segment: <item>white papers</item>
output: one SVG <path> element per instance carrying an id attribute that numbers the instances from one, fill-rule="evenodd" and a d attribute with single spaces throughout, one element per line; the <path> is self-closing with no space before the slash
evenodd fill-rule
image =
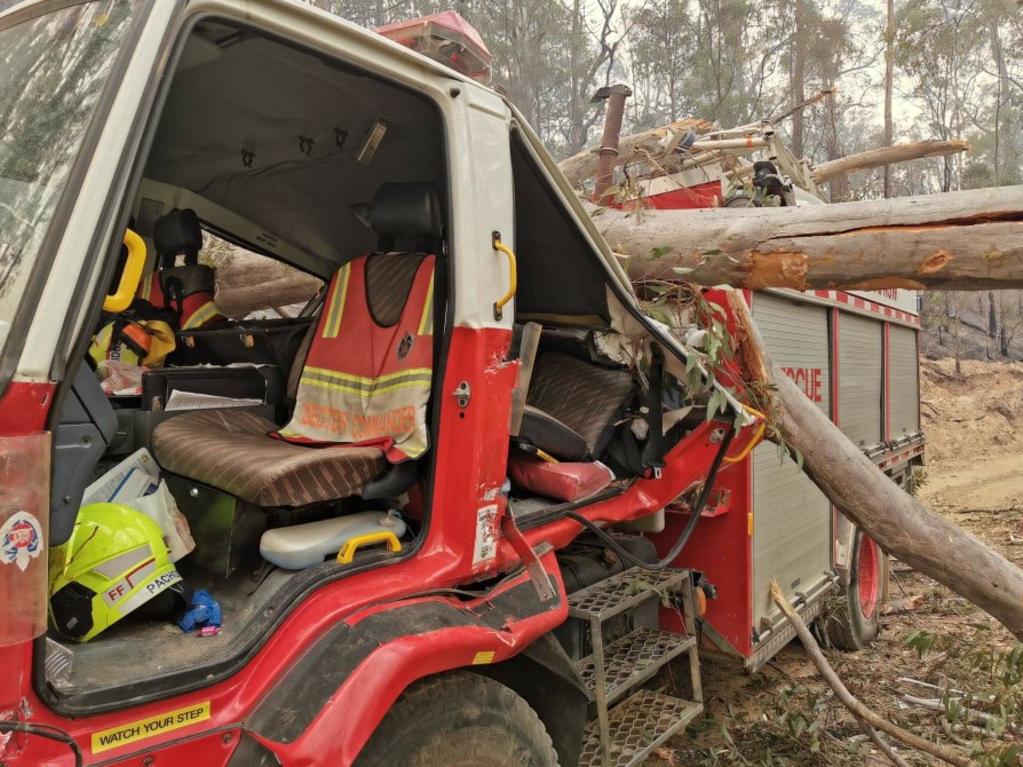
<path id="1" fill-rule="evenodd" d="M 159 468 L 154 458 L 146 448 L 141 448 L 108 471 L 95 482 L 87 487 L 82 501 L 83 505 L 104 502 L 123 503 L 155 491 L 159 485 Z"/>
<path id="2" fill-rule="evenodd" d="M 140 512 L 154 520 L 160 527 L 169 550 L 172 561 L 176 561 L 194 549 L 195 545 L 186 519 L 179 509 L 165 482 L 160 481 L 159 468 L 154 458 L 146 448 L 141 448 L 111 469 L 87 488 L 83 497 L 83 505 L 106 502 L 123 504 Z"/>
<path id="3" fill-rule="evenodd" d="M 229 397 L 179 390 L 175 390 L 170 394 L 165 407 L 165 411 L 169 411 L 245 407 L 264 404 L 262 399 Z"/>

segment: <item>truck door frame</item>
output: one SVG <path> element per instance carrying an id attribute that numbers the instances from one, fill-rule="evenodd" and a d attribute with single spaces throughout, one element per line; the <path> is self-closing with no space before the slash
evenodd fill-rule
<path id="1" fill-rule="evenodd" d="M 205 19 L 218 18 L 240 26 L 251 26 L 264 36 L 308 52 L 328 56 L 429 100 L 436 108 L 441 121 L 447 180 L 446 227 L 457 236 L 448 240 L 447 310 L 440 354 L 434 376 L 434 403 L 430 424 L 432 444 L 428 469 L 431 489 L 424 501 L 422 530 L 413 545 L 407 547 L 401 556 L 388 560 L 387 566 L 395 566 L 422 553 L 434 528 L 431 512 L 436 494 L 439 445 L 444 434 L 440 419 L 450 398 L 445 396 L 455 316 L 458 242 L 457 234 L 462 228 L 451 194 L 454 178 L 451 127 L 459 122 L 456 88 L 442 91 L 431 77 L 419 74 L 414 66 L 403 58 L 386 57 L 384 66 L 366 67 L 368 46 L 343 29 L 348 23 L 330 15 L 336 26 L 324 27 L 316 18 L 318 11 L 247 0 L 174 0 L 166 3 L 147 0 L 147 6 L 160 6 L 163 14 L 151 13 L 140 36 L 148 38 L 151 64 L 146 65 L 145 83 L 130 119 L 111 110 L 107 123 L 121 117 L 123 139 L 119 144 L 99 142 L 107 155 L 116 155 L 116 180 L 97 199 L 92 234 L 79 249 L 83 276 L 77 281 L 73 301 L 68 303 L 68 320 L 60 325 L 59 352 L 49 361 L 50 379 L 58 384 L 46 429 L 51 431 L 60 417 L 62 400 L 84 358 L 101 311 L 102 300 L 116 265 L 123 231 L 128 222 L 175 71 L 185 45 L 195 26 Z M 380 565 L 372 563 L 349 569 L 310 585 L 248 646 L 239 651 L 211 677 L 203 670 L 181 671 L 175 684 L 153 682 L 154 690 L 145 693 L 136 685 L 130 701 L 119 703 L 103 700 L 80 704 L 55 692 L 45 681 L 45 636 L 33 642 L 32 683 L 37 696 L 58 714 L 78 717 L 133 707 L 169 697 L 215 685 L 243 669 L 250 658 L 262 648 L 295 609 L 316 590 Z M 356 47 L 362 43 L 363 58 L 349 56 L 348 47 Z M 466 173 L 472 169 L 468 157 L 460 159 Z M 134 51 L 128 62 L 134 67 L 139 54 Z M 95 182 L 80 191 L 100 189 Z M 394 45 L 381 37 L 379 46 Z M 453 570 L 453 563 L 445 563 L 444 571 Z M 90 254 L 103 254 L 90 261 Z M 405 78 L 395 76 L 404 69 Z M 124 86 L 116 91 L 120 99 Z M 510 318 L 507 333 L 510 341 Z"/>

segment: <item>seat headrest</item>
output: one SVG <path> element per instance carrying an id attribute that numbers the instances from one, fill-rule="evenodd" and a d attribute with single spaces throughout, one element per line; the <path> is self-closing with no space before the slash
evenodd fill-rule
<path id="1" fill-rule="evenodd" d="M 368 217 L 371 228 L 378 236 L 388 238 L 425 240 L 441 238 L 443 230 L 443 219 L 439 194 L 436 185 L 430 182 L 412 182 L 408 183 L 384 183 L 377 190 L 368 209 Z"/>
<path id="2" fill-rule="evenodd" d="M 175 209 L 158 219 L 154 225 L 153 236 L 156 252 L 161 259 L 172 259 L 179 255 L 186 255 L 186 260 L 195 258 L 202 247 L 203 239 L 199 218 L 193 209 Z"/>

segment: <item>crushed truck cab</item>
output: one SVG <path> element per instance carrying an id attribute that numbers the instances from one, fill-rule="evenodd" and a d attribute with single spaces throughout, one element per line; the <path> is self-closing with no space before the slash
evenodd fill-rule
<path id="1" fill-rule="evenodd" d="M 484 84 L 489 53 L 454 13 L 384 32 L 402 41 L 433 35 L 428 54 L 456 55 L 454 68 L 307 5 L 285 0 L 39 0 L 0 15 L 0 249 L 0 595 L 6 608 L 0 638 L 0 761 L 5 765 L 471 765 L 481 752 L 505 765 L 634 765 L 701 713 L 700 646 L 714 646 L 703 616 L 717 589 L 699 566 L 702 519 L 725 514 L 717 475 L 739 476 L 763 430 L 762 418 L 719 385 L 673 331 L 644 315 L 625 274 L 536 136 L 511 104 Z M 688 681 L 671 694 L 648 690 L 656 671 L 677 658 L 688 666 Z M 740 542 L 752 534 L 743 518 L 733 532 Z"/>

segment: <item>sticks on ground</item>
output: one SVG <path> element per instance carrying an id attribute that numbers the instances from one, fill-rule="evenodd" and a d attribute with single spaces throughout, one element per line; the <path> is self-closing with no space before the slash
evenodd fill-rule
<path id="1" fill-rule="evenodd" d="M 868 708 L 848 690 L 828 662 L 806 624 L 790 604 L 776 582 L 772 582 L 771 589 L 772 598 L 784 614 L 797 633 L 805 649 L 821 675 L 834 691 L 838 699 L 852 714 L 882 751 L 898 765 L 902 761 L 888 747 L 882 747 L 878 742 L 881 738 L 876 731 L 881 731 L 905 744 L 958 767 L 969 767 L 971 761 L 945 747 L 931 742 L 887 721 Z"/>

